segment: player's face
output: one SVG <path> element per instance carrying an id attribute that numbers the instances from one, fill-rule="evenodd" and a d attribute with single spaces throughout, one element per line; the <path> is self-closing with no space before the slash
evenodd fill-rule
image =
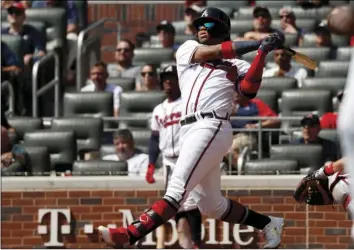
<path id="1" fill-rule="evenodd" d="M 133 51 L 129 44 L 127 42 L 121 41 L 123 42 L 119 42 L 116 48 L 116 51 L 115 56 L 117 61 L 120 62 L 124 62 L 129 61 L 131 62 L 133 58 Z"/>
<path id="2" fill-rule="evenodd" d="M 163 88 L 165 93 L 168 94 L 176 94 L 180 93 L 179 88 L 178 82 L 178 78 L 176 75 L 170 74 L 168 74 L 163 77 Z"/>
<path id="3" fill-rule="evenodd" d="M 132 157 L 134 150 L 134 146 L 133 141 L 130 140 L 122 137 L 116 137 L 115 139 L 114 137 L 114 142 L 116 153 L 117 153 L 120 160 L 126 160 Z"/>
<path id="4" fill-rule="evenodd" d="M 217 37 L 220 37 L 225 34 L 220 34 L 216 31 L 223 29 L 217 25 L 217 23 L 210 21 L 208 21 L 198 27 L 198 32 L 197 34 L 199 43 L 209 45 L 214 45 L 219 43 L 223 41 L 223 39 Z"/>
<path id="5" fill-rule="evenodd" d="M 106 85 L 106 82 L 108 75 L 106 71 L 103 67 L 93 67 L 90 72 L 90 79 L 96 84 L 102 86 Z"/>

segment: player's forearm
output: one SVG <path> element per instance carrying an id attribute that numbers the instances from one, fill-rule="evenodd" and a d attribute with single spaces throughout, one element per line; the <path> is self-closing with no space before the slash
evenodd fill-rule
<path id="1" fill-rule="evenodd" d="M 158 133 L 153 131 L 151 134 L 149 142 L 149 163 L 155 165 L 160 152 L 159 147 L 159 135 Z"/>
<path id="2" fill-rule="evenodd" d="M 239 91 L 246 96 L 250 98 L 254 98 L 256 96 L 261 84 L 263 72 L 263 69 L 265 65 L 265 61 L 267 53 L 263 52 L 260 48 L 257 54 L 244 78 L 240 83 L 239 87 Z"/>
<path id="3" fill-rule="evenodd" d="M 227 41 L 217 45 L 206 46 L 202 46 L 198 47 L 193 56 L 192 62 L 196 63 L 200 63 L 213 60 L 222 59 L 232 59 L 258 49 L 260 45 L 260 41 Z"/>

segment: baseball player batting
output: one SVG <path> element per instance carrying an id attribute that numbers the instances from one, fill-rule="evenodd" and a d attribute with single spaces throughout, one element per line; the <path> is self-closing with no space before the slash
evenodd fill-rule
<path id="1" fill-rule="evenodd" d="M 134 222 L 126 228 L 122 227 L 114 229 L 101 226 L 97 228 L 103 240 L 110 246 L 123 247 L 130 246 L 174 216 L 188 197 L 192 196 L 202 214 L 230 223 L 249 225 L 263 231 L 265 242 L 264 248 L 275 248 L 280 245 L 283 227 L 284 219 L 265 215 L 256 212 L 235 201 L 221 195 L 221 182 L 219 165 L 232 143 L 232 132 L 229 117 L 232 111 L 234 91 L 251 98 L 255 97 L 260 86 L 266 57 L 269 52 L 282 46 L 284 40 L 277 34 L 273 34 L 261 41 L 230 41 L 230 20 L 227 14 L 216 8 L 209 7 L 205 9 L 193 23 L 197 31 L 197 41 L 189 40 L 182 44 L 176 52 L 176 61 L 182 100 L 182 116 L 180 122 L 181 127 L 180 131 L 181 149 L 166 192 L 163 198 L 155 203 Z M 236 58 L 242 55 L 256 50 L 258 52 L 251 65 L 247 62 Z"/>
<path id="2" fill-rule="evenodd" d="M 162 87 L 168 98 L 162 103 L 156 106 L 152 114 L 151 129 L 152 131 L 149 146 L 149 164 L 146 179 L 148 183 L 154 183 L 155 181 L 153 175 L 155 171 L 155 166 L 160 150 L 163 157 L 163 162 L 165 173 L 165 184 L 171 179 L 171 174 L 175 167 L 180 150 L 179 144 L 180 128 L 179 122 L 181 117 L 182 103 L 178 80 L 177 67 L 173 65 L 170 65 L 163 69 L 160 75 L 160 79 Z M 186 249 L 200 248 L 201 236 L 201 225 L 202 221 L 200 212 L 191 195 L 190 194 L 185 203 L 185 209 L 181 208 L 175 217 L 179 238 L 179 245 Z M 188 231 L 183 229 L 190 227 Z M 163 240 L 164 235 L 160 235 Z M 191 235 L 187 232 L 190 231 Z"/>

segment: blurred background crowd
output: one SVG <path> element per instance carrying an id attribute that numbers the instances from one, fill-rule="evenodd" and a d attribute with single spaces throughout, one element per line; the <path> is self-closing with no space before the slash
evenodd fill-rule
<path id="1" fill-rule="evenodd" d="M 151 114 L 155 106 L 165 99 L 159 78 L 160 69 L 175 62 L 175 52 L 184 41 L 196 38 L 192 22 L 206 6 L 214 6 L 220 8 L 231 17 L 231 40 L 259 40 L 274 32 L 284 33 L 286 45 L 313 58 L 318 64 L 317 70 L 310 70 L 295 62 L 290 55 L 281 49 L 273 52 L 268 56 L 261 89 L 256 98 L 251 100 L 235 94 L 235 106 L 231 121 L 234 132 L 233 144 L 220 166 L 224 174 L 297 174 L 320 168 L 325 163 L 339 159 L 341 155 L 336 129 L 337 111 L 342 99 L 354 38 L 331 34 L 326 25 L 326 17 L 334 6 L 354 3 L 354 1 L 316 1 L 302 0 L 280 1 L 186 1 L 180 4 L 179 20 L 159 20 L 147 30 L 142 29 L 134 34 L 124 35 L 124 25 L 114 26 L 117 37 L 116 43 L 108 45 L 108 50 L 102 50 L 107 41 L 91 39 L 102 35 L 89 33 L 100 29 L 100 20 L 94 23 L 88 22 L 88 7 L 90 1 L 29 0 L 25 1 L 1 1 L 1 79 L 2 83 L 1 100 L 1 158 L 3 175 L 117 175 L 144 176 L 148 165 L 148 146 Z M 249 53 L 241 58 L 251 63 L 255 53 Z M 162 1 L 147 1 L 147 4 L 168 5 Z M 122 11 L 116 14 L 118 22 L 125 17 Z M 111 61 L 100 55 L 109 53 Z M 86 41 L 87 46 L 83 49 L 81 41 Z"/>

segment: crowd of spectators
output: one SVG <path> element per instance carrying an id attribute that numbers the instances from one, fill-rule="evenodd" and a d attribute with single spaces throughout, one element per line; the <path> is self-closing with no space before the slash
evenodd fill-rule
<path id="1" fill-rule="evenodd" d="M 67 10 L 67 39 L 74 42 L 70 53 L 75 55 L 77 34 L 80 30 L 78 26 L 78 13 L 73 1 L 45 0 L 47 1 L 2 1 L 2 7 L 6 8 L 8 15 L 7 19 L 9 26 L 2 26 L 1 33 L 5 34 L 22 37 L 26 44 L 24 57 L 20 59 L 11 51 L 5 43 L 1 42 L 2 58 L 2 79 L 10 81 L 15 89 L 16 106 L 14 111 L 15 115 L 31 117 L 31 71 L 34 63 L 39 60 L 47 53 L 46 40 L 36 29 L 26 22 L 25 9 L 30 8 L 40 8 L 63 7 Z M 172 48 L 175 52 L 180 45 L 176 40 L 176 30 L 171 20 L 163 20 L 155 27 L 157 36 L 151 36 L 141 33 L 137 34 L 135 43 L 127 39 L 121 39 L 116 45 L 115 62 L 97 62 L 92 66 L 85 86 L 81 88 L 81 92 L 109 92 L 113 94 L 113 113 L 115 117 L 119 117 L 123 88 L 110 82 L 113 78 L 130 78 L 135 80 L 135 91 L 161 91 L 158 75 L 159 65 L 148 64 L 140 66 L 134 64 L 134 52 L 137 46 L 141 48 L 147 47 L 154 48 Z M 271 22 L 275 18 L 266 6 L 255 6 L 256 1 L 249 1 L 250 5 L 255 7 L 253 11 L 252 29 L 237 36 L 236 40 L 260 40 L 272 33 L 276 32 L 283 35 L 290 34 L 296 35 L 296 46 L 302 46 L 306 32 L 298 26 L 295 12 L 289 7 L 280 8 L 276 18 L 280 20 L 280 29 L 274 29 Z M 323 148 L 325 161 L 335 161 L 340 155 L 340 150 L 331 141 L 318 137 L 321 129 L 336 129 L 337 112 L 325 113 L 322 117 L 312 114 L 306 115 L 301 121 L 302 137 L 289 143 L 294 144 L 320 144 Z M 281 127 L 280 121 L 275 119 L 264 120 L 260 123 L 256 120 L 252 120 L 251 116 L 276 117 L 280 115 L 260 98 L 249 99 L 235 94 L 235 107 L 232 116 L 241 117 L 249 117 L 249 120 L 240 120 L 231 122 L 233 129 L 240 129 L 277 128 Z M 135 148 L 133 134 L 127 129 L 120 129 L 113 135 L 113 142 L 116 153 L 102 157 L 103 160 L 127 161 L 129 173 L 133 175 L 144 176 L 145 172 L 141 168 L 147 166 L 148 155 Z M 293 63 L 291 55 L 284 49 L 275 50 L 272 66 L 265 69 L 262 77 L 291 77 L 296 79 L 299 89 L 303 86 L 303 81 L 309 77 L 308 69 Z M 255 151 L 257 144 L 257 133 L 234 132 L 233 144 L 230 149 L 231 159 L 230 165 L 236 166 L 238 158 L 243 148 L 248 147 Z M 184 15 L 185 28 L 184 35 L 192 35 L 196 33 L 192 23 L 207 5 L 207 1 L 186 1 Z M 2 123 L 2 167 L 7 167 L 18 155 L 22 155 L 21 148 L 12 146 L 7 135 L 12 128 Z M 330 59 L 336 59 L 337 48 L 332 39 L 332 35 L 324 23 L 320 23 L 313 31 L 316 47 L 329 47 L 331 51 Z M 328 5 L 328 1 L 302 1 L 298 0 L 298 4 L 306 8 L 317 8 Z M 76 58 L 71 58 L 68 63 L 70 69 Z M 339 104 L 344 92 L 340 92 L 337 96 Z M 2 103 L 6 107 L 7 96 L 3 96 Z M 353 38 L 350 45 L 354 43 Z"/>

